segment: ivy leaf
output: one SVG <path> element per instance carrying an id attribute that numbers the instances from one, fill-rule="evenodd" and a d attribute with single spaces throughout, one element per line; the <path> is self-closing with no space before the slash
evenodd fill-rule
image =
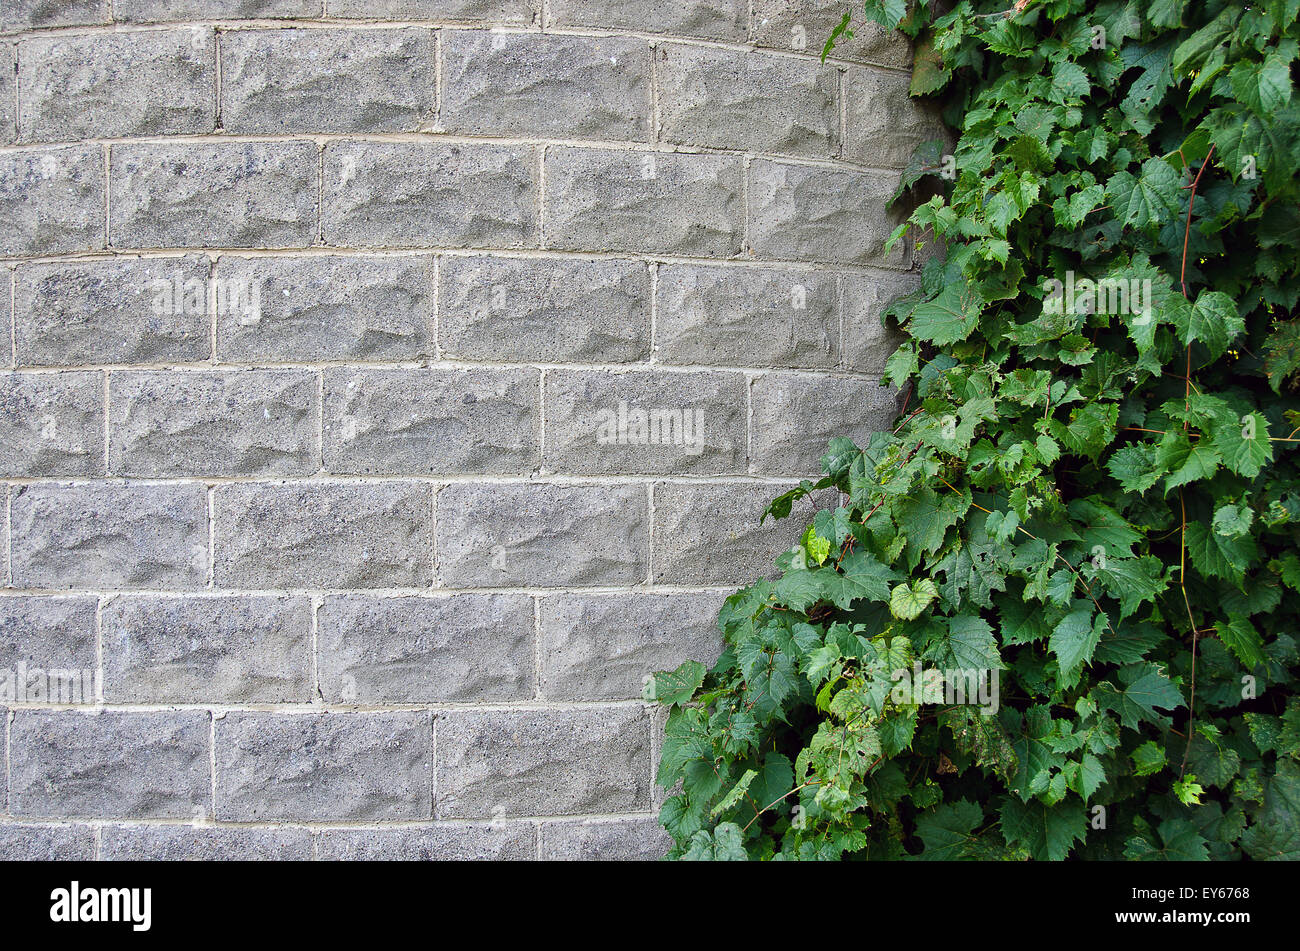
<path id="1" fill-rule="evenodd" d="M 1127 492 L 1142 493 L 1156 484 L 1169 470 L 1157 463 L 1155 446 L 1143 443 L 1123 447 L 1119 449 L 1110 457 L 1107 467 L 1111 474 Z"/>
<path id="2" fill-rule="evenodd" d="M 884 602 L 890 599 L 890 583 L 898 579 L 898 574 L 863 551 L 855 551 L 844 558 L 838 571 L 829 566 L 819 569 L 816 573 L 819 594 L 837 607 L 846 609 L 856 600 L 864 600 Z"/>
<path id="3" fill-rule="evenodd" d="M 1145 136 L 1156 126 L 1150 115 L 1164 98 L 1173 80 L 1171 67 L 1172 43 L 1164 43 L 1154 47 L 1145 47 L 1137 44 L 1125 47 L 1122 54 L 1127 65 L 1142 68 L 1142 72 L 1132 84 L 1120 107 L 1134 129 Z"/>
<path id="4" fill-rule="evenodd" d="M 1091 87 L 1085 70 L 1074 62 L 1060 61 L 1055 64 L 1052 72 L 1051 97 L 1054 102 L 1062 103 L 1071 99 L 1081 99 L 1087 96 Z"/>
<path id="5" fill-rule="evenodd" d="M 1186 4 L 1187 0 L 1151 0 L 1146 12 L 1147 20 L 1154 26 L 1164 28 L 1175 28 L 1181 26 L 1183 9 Z"/>
<path id="6" fill-rule="evenodd" d="M 1262 639 L 1257 631 L 1246 617 L 1232 617 L 1227 621 L 1216 622 L 1215 628 L 1220 640 L 1248 671 L 1265 662 Z"/>
<path id="7" fill-rule="evenodd" d="M 1225 789 L 1240 770 L 1241 758 L 1236 750 L 1222 741 L 1218 728 L 1203 722 L 1197 724 L 1191 748 L 1188 752 L 1188 765 L 1202 783 Z"/>
<path id="8" fill-rule="evenodd" d="M 1270 115 L 1285 106 L 1291 98 L 1291 84 L 1289 64 L 1280 54 L 1273 53 L 1266 57 L 1262 64 L 1246 61 L 1239 62 L 1229 74 L 1230 85 L 1235 99 L 1259 115 Z"/>
<path id="9" fill-rule="evenodd" d="M 1079 795 L 1086 803 L 1106 779 L 1106 773 L 1099 759 L 1093 753 L 1085 753 L 1078 762 L 1071 761 L 1067 763 L 1063 770 L 1068 787 Z"/>
<path id="10" fill-rule="evenodd" d="M 1166 766 L 1166 755 L 1165 750 L 1153 741 L 1149 741 L 1136 748 L 1131 755 L 1135 767 L 1134 774 L 1140 777 L 1156 774 Z"/>
<path id="11" fill-rule="evenodd" d="M 867 450 L 840 439 L 825 456 L 826 477 L 781 495 L 767 512 L 789 516 L 795 501 L 831 488 L 840 493 L 777 561 L 778 574 L 728 598 L 719 615 L 726 646 L 714 667 L 651 683 L 651 697 L 665 687 L 669 712 L 658 781 L 681 788 L 660 813 L 679 857 L 942 859 L 1109 857 L 1176 859 L 1300 858 L 1300 700 L 1267 713 L 1241 696 L 1243 672 L 1284 698 L 1300 669 L 1300 646 L 1282 629 L 1300 610 L 1300 558 L 1292 550 L 1300 513 L 1290 429 L 1300 427 L 1300 203 L 1300 99 L 1290 89 L 1300 54 L 1300 0 L 1199 4 L 1176 0 L 1038 4 L 988 17 L 974 6 L 870 0 L 866 13 L 920 40 L 912 90 L 943 90 L 960 70 L 964 93 L 944 113 L 961 130 L 957 142 L 924 143 L 900 177 L 902 198 L 927 181 L 936 187 L 897 211 L 889 248 L 915 237 L 919 287 L 882 308 L 908 341 L 882 365 L 886 382 L 906 391 L 906 421 L 869 418 Z M 919 660 L 954 685 L 961 671 L 1003 671 L 1006 702 L 991 712 L 979 697 L 928 714 L 893 690 L 892 673 Z M 1090 830 L 1088 804 L 1123 804 L 1121 828 Z M 1049 279 L 1092 293 L 1092 306 L 1057 308 Z M 1171 732 L 1188 701 L 1189 669 L 1197 675 L 1191 745 Z M 1188 612 L 1202 634 L 1194 668 L 1184 639 Z M 848 38 L 862 7 L 836 29 L 835 41 Z M 955 181 L 940 172 L 947 151 L 957 156 Z M 1187 591 L 1169 590 L 1181 558 Z M 747 825 L 754 811 L 775 801 L 770 817 Z"/>
<path id="12" fill-rule="evenodd" d="M 1141 230 L 1152 224 L 1159 224 L 1172 217 L 1178 208 L 1178 199 L 1181 183 L 1178 172 L 1163 159 L 1151 158 L 1142 165 L 1140 177 L 1135 177 L 1125 170 L 1117 173 L 1106 183 L 1106 194 L 1122 225 L 1126 227 L 1132 224 Z"/>
<path id="13" fill-rule="evenodd" d="M 1010 18 L 998 17 L 986 31 L 984 35 L 985 42 L 991 51 L 1007 56 L 1021 58 L 1031 55 L 1036 43 L 1036 36 L 1028 29 Z"/>
<path id="14" fill-rule="evenodd" d="M 1132 556 L 1132 546 L 1141 540 L 1141 534 L 1111 507 L 1094 496 L 1072 500 L 1068 506 L 1068 511 L 1075 524 L 1083 545 L 1095 556 L 1099 547 L 1109 559 Z"/>
<path id="15" fill-rule="evenodd" d="M 1129 860 L 1146 861 L 1158 860 L 1179 861 L 1209 861 L 1209 855 L 1206 841 L 1193 822 L 1185 819 L 1173 819 L 1161 822 L 1158 833 L 1160 844 L 1156 845 L 1149 833 L 1130 837 L 1125 844 L 1124 857 Z"/>
<path id="16" fill-rule="evenodd" d="M 783 604 L 793 610 L 802 612 L 823 598 L 823 573 L 835 570 L 822 568 L 811 570 L 802 568 L 788 571 L 773 585 L 773 593 L 778 603 Z"/>
<path id="17" fill-rule="evenodd" d="M 929 487 L 915 492 L 912 498 L 901 501 L 896 508 L 896 516 L 900 520 L 906 537 L 909 550 L 915 553 L 934 553 L 942 545 L 948 529 L 958 522 L 969 501 L 953 494 L 941 495 Z"/>
<path id="18" fill-rule="evenodd" d="M 1204 793 L 1204 789 L 1193 773 L 1187 773 L 1184 778 L 1173 783 L 1172 790 L 1179 801 L 1186 805 L 1192 806 L 1200 804 L 1200 798 Z"/>
<path id="19" fill-rule="evenodd" d="M 1201 522 L 1189 522 L 1186 529 L 1186 543 L 1188 555 L 1196 569 L 1206 576 L 1219 578 L 1239 584 L 1243 582 L 1245 571 L 1258 551 L 1251 536 L 1231 538 L 1215 533 Z"/>
<path id="20" fill-rule="evenodd" d="M 938 595 L 937 586 L 929 579 L 918 579 L 911 584 L 905 583 L 896 586 L 891 593 L 889 605 L 891 613 L 896 617 L 903 620 L 915 620 Z"/>
<path id="21" fill-rule="evenodd" d="M 1294 375 L 1300 367 L 1300 320 L 1276 322 L 1264 344 L 1265 355 L 1265 369 L 1269 384 L 1275 393 L 1280 393 L 1283 383 Z"/>
<path id="22" fill-rule="evenodd" d="M 927 38 L 917 44 L 913 64 L 913 70 L 908 92 L 912 96 L 922 96 L 938 91 L 946 85 L 952 74 L 950 69 L 945 67 L 942 56 L 934 49 L 932 41 Z"/>
<path id="23" fill-rule="evenodd" d="M 1257 411 L 1243 416 L 1239 422 L 1225 425 L 1217 425 L 1214 429 L 1212 440 L 1214 448 L 1222 457 L 1224 465 L 1239 475 L 1253 478 L 1259 474 L 1264 464 L 1273 460 L 1273 450 L 1269 435 L 1267 420 Z"/>
<path id="24" fill-rule="evenodd" d="M 746 794 L 750 785 L 758 775 L 757 771 L 748 768 L 743 774 L 740 779 L 733 787 L 713 808 L 711 812 L 711 817 L 716 818 L 733 808 Z"/>
<path id="25" fill-rule="evenodd" d="M 1279 758 L 1275 775 L 1265 784 L 1264 803 L 1256 816 L 1256 820 L 1242 837 L 1241 843 L 1244 851 L 1253 859 L 1300 860 L 1300 764 Z"/>
<path id="26" fill-rule="evenodd" d="M 679 705 L 689 702 L 704 681 L 706 669 L 703 664 L 688 660 L 671 672 L 657 672 L 647 686 L 648 700 L 656 700 L 665 705 Z"/>
<path id="27" fill-rule="evenodd" d="M 1099 707 L 1117 713 L 1123 726 L 1135 730 L 1142 721 L 1160 723 L 1166 720 L 1156 709 L 1172 710 L 1184 704 L 1182 694 L 1154 663 L 1139 663 L 1121 669 L 1118 673 L 1119 687 L 1108 683 L 1099 684 L 1095 691 Z"/>
<path id="28" fill-rule="evenodd" d="M 712 759 L 712 741 L 707 730 L 706 714 L 701 708 L 678 708 L 671 710 L 666 724 L 657 779 L 658 785 L 670 787 L 680 780 L 688 763 L 704 758 Z"/>
<path id="29" fill-rule="evenodd" d="M 1158 558 L 1148 555 L 1138 558 L 1106 558 L 1104 567 L 1095 570 L 1095 575 L 1109 593 L 1120 601 L 1119 619 L 1123 620 L 1136 612 L 1142 603 L 1155 600 L 1156 596 L 1165 589 L 1167 583 L 1163 566 Z"/>
<path id="30" fill-rule="evenodd" d="M 949 803 L 942 803 L 931 810 L 919 814 L 916 819 L 916 833 L 926 847 L 918 858 L 929 861 L 949 861 L 970 857 L 970 847 L 975 840 L 974 830 L 983 823 L 984 815 L 979 805 L 965 800 Z"/>
<path id="31" fill-rule="evenodd" d="M 946 635 L 939 638 L 926 652 L 926 658 L 942 669 L 958 669 L 964 671 L 987 671 L 1003 667 L 991 626 L 980 617 L 968 615 L 958 615 L 945 620 Z"/>
<path id="32" fill-rule="evenodd" d="M 829 555 L 831 548 L 830 540 L 819 536 L 814 526 L 809 526 L 802 538 L 801 543 L 808 559 L 813 565 L 820 565 L 824 563 Z"/>
<path id="33" fill-rule="evenodd" d="M 1000 813 L 1002 830 L 1009 846 L 1025 848 L 1034 859 L 1042 861 L 1060 861 L 1065 859 L 1076 842 L 1083 841 L 1088 826 L 1082 803 L 1059 803 L 1051 807 L 1036 800 L 1024 804 L 1013 797 L 1007 797 Z"/>
<path id="34" fill-rule="evenodd" d="M 1202 439 L 1193 445 L 1187 435 L 1180 431 L 1171 431 L 1164 436 L 1156 450 L 1156 464 L 1169 474 L 1165 478 L 1166 494 L 1175 488 L 1196 481 L 1212 477 L 1222 459 L 1221 453 L 1210 445 L 1208 440 Z"/>
<path id="35" fill-rule="evenodd" d="M 1018 714 L 1013 714 L 1009 725 L 1013 728 L 1013 747 L 1017 768 L 1016 774 L 1011 784 L 1013 792 L 1026 801 L 1047 788 L 1052 771 L 1061 769 L 1066 760 L 1055 747 L 1055 728 L 1049 706 L 1040 704 L 1026 709 L 1022 720 Z"/>
<path id="36" fill-rule="evenodd" d="M 744 848 L 742 831 L 739 826 L 733 823 L 722 823 L 712 830 L 700 830 L 691 837 L 689 847 L 681 857 L 685 861 L 745 861 L 749 858 Z"/>
<path id="37" fill-rule="evenodd" d="M 981 302 L 980 297 L 972 287 L 964 285 L 949 285 L 935 300 L 921 302 L 914 308 L 908 327 L 910 333 L 917 338 L 939 345 L 947 345 L 967 338 L 977 325 Z"/>
<path id="38" fill-rule="evenodd" d="M 1254 511 L 1243 505 L 1230 504 L 1219 507 L 1215 512 L 1211 523 L 1214 533 L 1227 537 L 1240 537 L 1248 534 L 1254 519 Z"/>
<path id="39" fill-rule="evenodd" d="M 1091 657 L 1100 639 L 1101 627 L 1094 623 L 1095 610 L 1090 601 L 1076 601 L 1072 611 L 1058 623 L 1049 640 L 1049 649 L 1057 657 L 1063 678 L 1068 682 Z"/>
<path id="40" fill-rule="evenodd" d="M 1178 46 L 1174 53 L 1172 64 L 1176 74 L 1186 76 L 1204 62 L 1212 50 L 1222 45 L 1230 36 L 1234 25 L 1242 10 L 1229 4 L 1215 19 L 1195 32 Z"/>
<path id="41" fill-rule="evenodd" d="M 1052 435 L 1069 448 L 1072 452 L 1094 459 L 1114 440 L 1118 416 L 1118 404 L 1088 403 L 1071 411 L 1069 421 L 1064 423 L 1054 418 L 1050 421 Z"/>
<path id="42" fill-rule="evenodd" d="M 1202 291 L 1191 307 L 1180 297 L 1171 297 L 1167 310 L 1167 315 L 1175 327 L 1182 343 L 1187 345 L 1194 341 L 1201 341 L 1215 358 L 1220 357 L 1227 349 L 1232 340 L 1244 332 L 1245 326 L 1231 297 L 1219 291 Z"/>
<path id="43" fill-rule="evenodd" d="M 797 693 L 798 683 L 794 661 L 789 655 L 756 639 L 745 642 L 737 650 L 737 659 L 746 680 L 746 696 L 755 717 L 766 720 L 777 715 L 786 699 Z"/>
<path id="44" fill-rule="evenodd" d="M 1072 193 L 1067 200 L 1059 200 L 1054 206 L 1056 222 L 1064 227 L 1075 228 L 1081 225 L 1092 211 L 1103 203 L 1106 192 L 1101 184 L 1093 184 Z"/>
<path id="45" fill-rule="evenodd" d="M 907 5 L 906 0 L 865 0 L 865 16 L 889 30 L 896 29 L 907 13 Z"/>
<path id="46" fill-rule="evenodd" d="M 794 786 L 793 768 L 788 758 L 780 753 L 770 752 L 763 758 L 763 763 L 749 789 L 750 797 L 756 802 L 759 809 L 765 809 L 791 790 Z"/>
<path id="47" fill-rule="evenodd" d="M 988 515 L 986 522 L 986 531 L 997 541 L 1004 544 L 1012 540 L 1020 524 L 1020 517 L 1013 511 L 996 511 Z"/>
<path id="48" fill-rule="evenodd" d="M 900 712 L 895 712 L 880 723 L 879 734 L 883 752 L 887 756 L 897 756 L 911 746 L 917 725 L 917 712 L 914 708 Z"/>
<path id="49" fill-rule="evenodd" d="M 1125 665 L 1140 662 L 1158 645 L 1168 636 L 1150 624 L 1121 623 L 1116 633 L 1105 635 L 1097 650 L 1096 659 L 1102 662 Z"/>

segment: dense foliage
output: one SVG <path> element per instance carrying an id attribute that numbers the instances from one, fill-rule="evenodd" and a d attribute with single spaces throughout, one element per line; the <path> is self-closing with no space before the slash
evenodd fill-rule
<path id="1" fill-rule="evenodd" d="M 924 266 L 921 291 L 890 306 L 908 338 L 888 363 L 887 379 L 907 394 L 896 428 L 859 446 L 837 439 L 823 461 L 826 477 L 775 500 L 768 512 L 785 517 L 796 497 L 836 488 L 841 505 L 818 513 L 779 571 L 728 598 L 720 618 L 726 648 L 712 670 L 692 661 L 654 680 L 656 699 L 670 706 L 658 782 L 673 789 L 660 815 L 682 858 L 1300 858 L 1300 665 L 1294 620 L 1300 615 L 1300 479 L 1297 474 L 1300 253 L 1300 104 L 1291 79 L 1300 48 L 1300 1 L 1024 0 L 1014 3 L 872 0 L 866 15 L 917 40 L 913 95 L 938 98 L 957 144 L 928 144 L 905 174 L 899 197 L 916 209 L 894 238 L 945 247 Z M 996 671 L 997 697 L 954 693 L 955 681 L 991 688 Z"/>

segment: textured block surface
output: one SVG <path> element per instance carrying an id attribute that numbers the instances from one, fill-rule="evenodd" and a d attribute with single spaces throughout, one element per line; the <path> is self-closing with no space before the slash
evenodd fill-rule
<path id="1" fill-rule="evenodd" d="M 554 148 L 546 156 L 547 242 L 550 246 L 575 250 L 660 252 L 667 254 L 726 258 L 738 252 L 743 229 L 742 162 L 728 156 Z"/>
<path id="2" fill-rule="evenodd" d="M 324 379 L 324 466 L 329 472 L 342 474 L 525 473 L 536 466 L 540 455 L 539 374 L 535 369 L 493 370 L 380 370 L 342 369 L 326 371 Z"/>
<path id="3" fill-rule="evenodd" d="M 71 146 L 63 148 L 26 150 L 0 154 L 0 256 L 34 256 L 92 251 L 105 248 L 104 181 L 104 158 L 102 150 L 93 146 Z"/>
<path id="4" fill-rule="evenodd" d="M 648 495 L 642 486 L 564 486 L 548 484 L 451 484 L 438 495 L 438 549 L 441 583 L 453 587 L 490 587 L 640 584 L 645 579 L 648 549 Z"/>
<path id="5" fill-rule="evenodd" d="M 810 60 L 665 43 L 657 48 L 660 87 L 659 110 L 661 134 L 665 140 L 686 145 L 826 158 L 835 153 L 839 132 L 836 70 Z"/>
<path id="6" fill-rule="evenodd" d="M 99 857 L 103 861 L 303 861 L 312 859 L 312 836 L 308 830 L 287 828 L 265 829 L 164 825 L 131 826 L 112 825 L 102 828 Z"/>
<path id="7" fill-rule="evenodd" d="M 316 845 L 318 858 L 323 861 L 475 861 L 530 860 L 536 857 L 535 834 L 531 824 L 519 822 L 484 824 L 475 823 L 437 824 L 379 829 L 326 829 L 318 834 Z"/>
<path id="8" fill-rule="evenodd" d="M 128 596 L 107 601 L 101 613 L 105 697 L 108 701 L 253 703 L 308 702 L 311 692 L 311 643 L 312 613 L 310 600 L 302 597 L 199 597 L 167 598 Z"/>
<path id="9" fill-rule="evenodd" d="M 750 167 L 749 199 L 752 218 L 750 240 L 758 256 L 788 260 L 812 260 L 858 264 L 903 264 L 908 254 L 901 241 L 887 254 L 883 245 L 902 218 L 887 206 L 895 186 L 894 175 L 847 172 L 810 166 L 755 160 Z"/>
<path id="10" fill-rule="evenodd" d="M 67 261 L 18 267 L 14 277 L 15 350 L 18 366 L 68 366 L 102 364 L 169 364 L 202 361 L 211 356 L 211 334 L 207 311 L 209 263 L 205 257 L 191 256 L 144 259 L 130 258 L 89 262 Z"/>
<path id="11" fill-rule="evenodd" d="M 840 23 L 844 12 L 854 12 L 852 37 L 840 36 L 831 55 L 837 59 L 866 62 L 906 69 L 911 66 L 911 53 L 905 36 L 900 33 L 890 33 L 859 15 L 861 10 L 846 11 L 842 0 L 752 0 L 753 22 L 751 39 L 757 46 L 794 52 L 805 52 L 819 55 L 832 30 Z"/>
<path id="12" fill-rule="evenodd" d="M 432 503 L 430 487 L 417 484 L 314 483 L 302 484 L 255 484 L 222 486 L 215 494 L 213 529 L 216 541 L 215 577 L 218 587 L 245 588 L 362 588 L 420 586 L 430 584 Z"/>
<path id="13" fill-rule="evenodd" d="M 528 259 L 478 256 L 444 258 L 441 263 L 440 344 L 445 357 L 479 361 L 528 361 L 595 364 L 631 362 L 648 356 L 650 341 L 650 272 L 644 263 L 616 260 Z"/>
<path id="14" fill-rule="evenodd" d="M 116 475 L 147 477 L 259 475 L 273 476 L 309 474 L 319 469 L 317 387 L 316 373 L 300 370 L 173 373 L 150 371 L 128 371 L 114 374 L 109 385 L 110 416 L 109 423 L 110 469 Z"/>
<path id="15" fill-rule="evenodd" d="M 0 373 L 0 467 L 11 476 L 85 476 L 102 475 L 104 471 L 103 424 L 104 408 L 103 375 L 96 372 L 68 372 L 52 374 Z"/>
<path id="16" fill-rule="evenodd" d="M 644 811 L 649 808 L 649 772 L 645 769 L 649 739 L 649 720 L 642 710 L 632 707 L 613 707 L 595 710 L 453 712 L 438 719 L 437 810 L 438 818 L 537 816 Z"/>
<path id="17" fill-rule="evenodd" d="M 107 712 L 92 715 L 70 711 L 16 710 L 10 728 L 10 807 L 13 815 L 30 817 L 105 818 L 192 818 L 210 816 L 209 714 L 202 712 L 129 713 Z"/>
<path id="18" fill-rule="evenodd" d="M 216 309 L 216 348 L 221 362 L 254 363 L 349 361 L 395 361 L 419 359 L 433 355 L 435 276 L 431 257 L 374 257 L 331 255 L 303 257 L 252 258 L 221 256 L 216 265 L 213 281 L 236 304 Z"/>
<path id="19" fill-rule="evenodd" d="M 656 295 L 658 307 L 656 341 L 659 358 L 666 363 L 750 366 L 835 367 L 840 351 L 840 311 L 836 276 L 828 272 L 766 268 L 666 265 L 659 268 Z"/>
<path id="20" fill-rule="evenodd" d="M 445 598 L 340 596 L 326 598 L 319 614 L 318 659 L 322 694 L 330 701 L 358 704 L 524 700 L 534 696 L 534 610 L 532 598 L 520 595 L 463 594 Z"/>
<path id="21" fill-rule="evenodd" d="M 449 31 L 444 34 L 445 93 L 440 114 L 441 125 L 449 131 L 477 134 L 575 139 L 644 140 L 650 130 L 650 50 L 645 41 L 618 37 L 587 38 L 474 31 Z"/>
<path id="22" fill-rule="evenodd" d="M 537 246 L 538 222 L 535 194 L 538 171 L 535 151 L 528 146 L 456 145 L 344 141 L 327 144 L 323 154 L 322 220 L 325 243 L 342 247 L 474 247 L 501 248 Z"/>
<path id="23" fill-rule="evenodd" d="M 703 592 L 688 594 L 565 594 L 540 598 L 540 644 L 541 695 L 554 700 L 618 700 L 642 697 L 654 672 L 674 667 L 673 658 L 688 657 L 712 664 L 720 650 L 720 636 L 715 622 L 723 594 Z"/>
<path id="24" fill-rule="evenodd" d="M 653 672 L 719 656 L 718 608 L 730 591 L 772 571 L 831 492 L 800 503 L 788 520 L 759 522 L 769 500 L 817 469 L 831 436 L 865 437 L 892 422 L 897 400 L 877 383 L 900 335 L 879 318 L 892 298 L 920 282 L 910 247 L 883 248 L 906 208 L 887 205 L 914 146 L 940 130 L 908 96 L 909 42 L 860 21 L 823 64 L 822 45 L 847 8 L 843 0 L 0 0 L 0 686 L 23 682 L 22 698 L 0 692 L 0 859 L 231 860 L 657 859 L 670 844 L 656 817 L 665 793 L 652 784 L 665 717 L 646 697 Z"/>
<path id="25" fill-rule="evenodd" d="M 423 27 L 393 30 L 265 30 L 233 31 L 223 34 L 221 102 L 223 128 L 232 133 L 323 133 L 415 131 L 430 122 L 436 110 L 436 81 L 432 68 L 436 57 L 434 32 Z"/>
<path id="26" fill-rule="evenodd" d="M 108 221 L 110 244 L 120 248 L 305 247 L 314 242 L 319 192 L 313 185 L 318 158 L 314 144 L 305 141 L 220 143 L 115 145 L 110 152 Z"/>
<path id="27" fill-rule="evenodd" d="M 216 44 L 214 32 L 205 26 L 182 30 L 46 37 L 24 41 L 19 48 L 18 86 L 19 90 L 18 121 L 20 140 L 41 142 L 133 136 L 210 133 L 216 128 Z"/>
<path id="28" fill-rule="evenodd" d="M 762 422 L 761 431 L 756 437 L 753 449 L 756 460 L 755 470 L 765 474 L 787 476 L 812 476 L 820 473 L 820 460 L 831 438 L 846 436 L 863 445 L 871 432 L 885 428 L 899 411 L 896 392 L 874 381 L 853 377 L 811 377 L 791 374 L 771 373 L 755 379 L 752 396 L 754 417 Z"/>
<path id="29" fill-rule="evenodd" d="M 14 584 L 19 587 L 104 589 L 163 588 L 183 589 L 203 587 L 209 568 L 207 501 L 203 486 L 103 483 L 80 485 L 29 485 L 10 493 L 11 570 Z"/>
<path id="30" fill-rule="evenodd" d="M 421 712 L 268 715 L 259 713 L 231 713 L 215 722 L 216 818 L 235 821 L 280 820 L 388 820 L 429 818 L 431 803 L 432 734 L 430 714 Z"/>
<path id="31" fill-rule="evenodd" d="M 556 371 L 548 377 L 546 446 L 547 464 L 552 470 L 589 474 L 610 473 L 676 473 L 713 474 L 744 473 L 746 466 L 747 403 L 745 377 L 735 372 L 655 373 L 644 372 Z"/>

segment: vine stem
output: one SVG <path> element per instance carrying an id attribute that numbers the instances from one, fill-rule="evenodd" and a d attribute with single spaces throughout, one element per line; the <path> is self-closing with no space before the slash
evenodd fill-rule
<path id="1" fill-rule="evenodd" d="M 1193 205 L 1197 188 L 1202 174 L 1208 166 L 1215 148 L 1214 144 L 1211 144 L 1203 163 L 1190 187 L 1189 204 L 1182 255 L 1180 277 L 1180 282 L 1184 298 L 1188 297 L 1185 279 L 1185 273 Z"/>
<path id="2" fill-rule="evenodd" d="M 1199 639 L 1199 628 L 1195 621 L 1185 586 L 1186 536 L 1187 521 L 1184 494 L 1180 486 L 1179 500 L 1180 504 L 1181 524 L 1180 528 L 1179 585 L 1192 633 L 1189 714 L 1187 729 L 1187 738 L 1178 778 L 1183 779 L 1194 734 L 1196 675 L 1196 667 Z M 1202 164 L 1190 186 L 1189 201 L 1180 269 L 1180 283 L 1184 300 L 1189 299 L 1185 278 L 1186 266 L 1194 201 L 1201 176 L 1209 165 L 1215 147 L 1212 143 Z M 1185 409 L 1190 407 L 1191 377 L 1190 352 L 1190 341 L 1186 347 Z M 1183 429 L 1187 429 L 1188 423 L 1185 419 Z"/>
<path id="3" fill-rule="evenodd" d="M 1110 624 L 1108 616 L 1097 599 L 1092 593 L 1090 586 L 1078 571 L 1057 551 L 1056 557 L 1074 576 L 1105 621 L 1106 625 L 1112 636 L 1118 636 L 1114 629 Z M 1039 540 L 1038 538 L 1017 524 L 1016 530 L 1033 540 Z M 990 515 L 995 513 L 972 501 L 972 506 Z M 940 476 L 940 481 L 955 492 L 961 492 Z"/>
<path id="4" fill-rule="evenodd" d="M 749 821 L 742 830 L 742 834 L 765 812 L 785 799 L 808 786 L 821 784 L 819 780 L 811 780 L 797 786 L 758 811 Z"/>

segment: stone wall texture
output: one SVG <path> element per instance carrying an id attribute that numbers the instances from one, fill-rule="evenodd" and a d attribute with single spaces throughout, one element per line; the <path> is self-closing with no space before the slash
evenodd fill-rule
<path id="1" fill-rule="evenodd" d="M 892 342 L 878 320 L 883 303 L 915 282 L 910 247 L 883 248 L 899 217 L 886 209 L 901 167 L 932 126 L 906 99 L 910 51 L 902 40 L 863 28 L 823 64 L 818 52 L 848 3 L 819 0 L 0 0 L 0 740 L 0 858 L 619 858 L 663 855 L 654 772 L 661 719 L 640 697 L 649 672 L 717 654 L 716 609 L 729 591 L 767 572 L 800 525 L 758 521 L 768 499 L 816 469 L 827 439 L 881 428 L 898 408 L 878 379 Z"/>

